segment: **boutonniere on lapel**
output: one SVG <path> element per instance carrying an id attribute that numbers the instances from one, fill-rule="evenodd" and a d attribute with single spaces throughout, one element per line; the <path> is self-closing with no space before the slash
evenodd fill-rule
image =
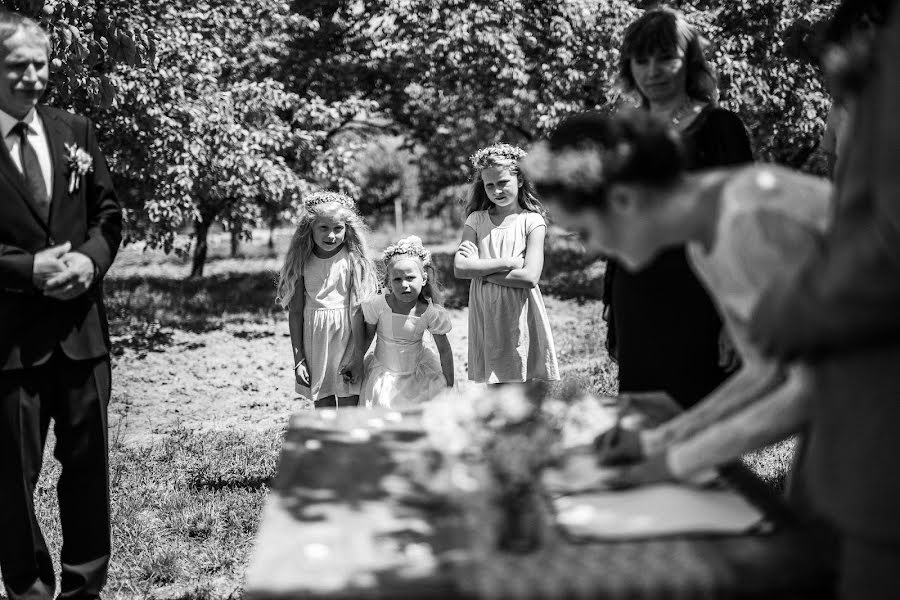
<path id="1" fill-rule="evenodd" d="M 69 174 L 69 178 L 68 193 L 73 193 L 80 185 L 82 177 L 93 170 L 93 160 L 90 154 L 85 150 L 74 144 L 65 144 L 65 148 L 67 152 L 66 158 Z"/>

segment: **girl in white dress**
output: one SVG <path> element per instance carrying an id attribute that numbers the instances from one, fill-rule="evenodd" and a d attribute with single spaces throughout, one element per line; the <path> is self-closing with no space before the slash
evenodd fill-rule
<path id="1" fill-rule="evenodd" d="M 478 151 L 471 159 L 476 171 L 460 245 L 454 259 L 455 277 L 470 279 L 468 379 L 476 382 L 503 383 L 537 380 L 550 381 L 559 379 L 556 353 L 549 322 L 538 283 L 543 268 L 546 225 L 543 215 L 544 210 L 531 185 L 520 171 L 518 162 L 526 156 L 523 150 L 507 144 L 497 144 Z"/>
<path id="2" fill-rule="evenodd" d="M 288 319 L 293 351 L 293 369 L 298 393 L 314 401 L 316 408 L 358 405 L 362 373 L 364 329 L 358 300 L 373 293 L 377 286 L 374 265 L 366 254 L 365 234 L 366 228 L 351 198 L 334 192 L 317 192 L 306 196 L 297 228 L 291 240 L 279 278 L 277 294 L 278 302 L 289 311 Z"/>
<path id="3" fill-rule="evenodd" d="M 430 254 L 417 236 L 409 236 L 388 247 L 384 254 L 386 277 L 384 294 L 375 295 L 363 302 L 362 309 L 366 326 L 366 347 L 377 334 L 374 352 L 366 357 L 362 401 L 368 407 L 376 406 L 400 408 L 418 404 L 431 399 L 446 387 L 450 387 L 455 383 L 452 351 L 446 335 L 452 327 L 446 309 L 434 303 L 437 284 Z M 426 331 L 430 333 L 438 350 L 440 361 L 423 343 L 423 336 Z"/>

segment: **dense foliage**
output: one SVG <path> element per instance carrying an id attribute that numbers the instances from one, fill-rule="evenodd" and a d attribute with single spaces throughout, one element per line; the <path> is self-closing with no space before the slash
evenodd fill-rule
<path id="1" fill-rule="evenodd" d="M 587 109 L 608 110 L 625 101 L 617 86 L 618 48 L 624 28 L 650 3 L 624 0 L 443 0 L 295 0 L 291 1 L 167 0 L 5 0 L 6 6 L 37 17 L 53 34 L 51 102 L 93 114 L 128 209 L 128 239 L 168 249 L 177 248 L 175 234 L 190 225 L 194 232 L 194 274 L 202 273 L 205 233 L 216 220 L 241 236 L 258 224 L 292 216 L 304 191 L 318 187 L 336 188 L 358 197 L 367 213 L 388 215 L 396 197 L 405 205 L 437 207 L 442 191 L 469 179 L 468 157 L 477 147 L 500 140 L 525 144 L 543 135 L 566 114 Z M 708 53 L 720 72 L 721 103 L 739 112 L 749 127 L 759 158 L 801 167 L 817 144 L 829 100 L 814 66 L 788 58 L 783 49 L 785 33 L 801 18 L 822 18 L 835 0 L 745 0 L 723 3 L 706 0 L 672 1 L 709 39 Z M 418 185 L 409 185 L 410 172 L 418 173 Z M 389 156 L 401 150 L 408 153 L 401 161 Z"/>
<path id="2" fill-rule="evenodd" d="M 802 167 L 818 144 L 830 100 L 823 87 L 820 72 L 809 63 L 790 58 L 785 48 L 785 41 L 793 25 L 801 20 L 822 19 L 837 4 L 836 0 L 738 0 L 722 3 L 703 0 L 677 3 L 694 22 L 699 23 L 711 42 L 709 52 L 719 72 L 722 103 L 740 114 L 752 133 L 758 159 L 782 163 L 797 168 Z"/>
<path id="3" fill-rule="evenodd" d="M 118 88 L 112 73 L 117 66 L 138 67 L 153 64 L 156 50 L 156 39 L 152 28 L 138 29 L 128 21 L 129 6 L 116 0 L 102 3 L 85 3 L 78 0 L 2 0 L 2 6 L 6 9 L 24 14 L 38 21 L 51 35 L 50 91 L 47 100 L 51 103 L 74 107 L 78 110 L 91 111 L 99 106 L 108 107 L 116 104 Z"/>
<path id="4" fill-rule="evenodd" d="M 528 0 L 417 2 L 385 1 L 378 6 L 389 24 L 386 41 L 370 59 L 371 72 L 379 76 L 380 103 L 423 147 L 423 169 L 430 192 L 465 179 L 469 172 L 464 158 L 479 146 L 500 140 L 524 144 L 543 134 L 567 113 L 588 109 L 608 110 L 629 99 L 621 97 L 617 83 L 618 49 L 625 26 L 642 12 L 634 3 L 623 0 L 569 0 L 557 3 Z M 833 3 L 804 0 L 758 0 L 735 2 L 676 2 L 687 17 L 709 40 L 707 52 L 721 75 L 721 103 L 741 114 L 752 134 L 758 157 L 800 167 L 817 144 L 828 102 L 817 72 L 810 65 L 790 60 L 782 50 L 784 33 L 799 17 L 822 14 Z"/>

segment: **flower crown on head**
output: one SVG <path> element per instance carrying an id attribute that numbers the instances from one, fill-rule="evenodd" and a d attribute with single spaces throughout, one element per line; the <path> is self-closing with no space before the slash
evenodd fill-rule
<path id="1" fill-rule="evenodd" d="M 411 235 L 396 242 L 396 243 L 389 246 L 384 250 L 384 259 L 385 263 L 389 262 L 394 256 L 401 255 L 405 255 L 414 256 L 420 259 L 425 266 L 431 264 L 431 254 L 424 246 L 421 239 L 417 236 Z"/>
<path id="2" fill-rule="evenodd" d="M 629 159 L 633 151 L 632 145 L 624 141 L 613 147 L 605 147 L 595 143 L 583 143 L 576 147 L 567 147 L 557 151 L 552 150 L 547 142 L 540 142 L 531 149 L 521 168 L 535 184 L 555 184 L 565 188 L 588 192 L 593 191 L 608 181 L 609 174 L 619 171 Z"/>
<path id="3" fill-rule="evenodd" d="M 470 161 L 475 169 L 480 171 L 490 165 L 487 159 L 503 159 L 518 162 L 525 158 L 527 153 L 519 147 L 511 145 L 507 143 L 499 143 L 480 149 L 470 157 Z"/>
<path id="4" fill-rule="evenodd" d="M 340 193 L 327 191 L 320 191 L 311 193 L 305 196 L 303 200 L 303 205 L 307 210 L 319 205 L 329 203 L 335 203 L 355 211 L 357 207 L 355 201 L 350 197 Z"/>

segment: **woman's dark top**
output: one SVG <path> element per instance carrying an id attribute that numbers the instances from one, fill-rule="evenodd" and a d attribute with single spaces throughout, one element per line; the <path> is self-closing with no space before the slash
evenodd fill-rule
<path id="1" fill-rule="evenodd" d="M 683 247 L 665 250 L 640 272 L 631 272 L 613 260 L 608 261 L 604 280 L 603 301 L 607 308 L 608 327 L 607 348 L 619 366 L 619 392 L 631 392 L 664 390 L 684 408 L 694 405 L 721 384 L 728 374 L 719 364 L 719 341 L 722 325 L 717 309 L 689 265 Z M 733 112 L 720 108 L 708 107 L 681 133 L 687 149 L 689 171 L 752 161 L 751 145 L 742 121 Z"/>

